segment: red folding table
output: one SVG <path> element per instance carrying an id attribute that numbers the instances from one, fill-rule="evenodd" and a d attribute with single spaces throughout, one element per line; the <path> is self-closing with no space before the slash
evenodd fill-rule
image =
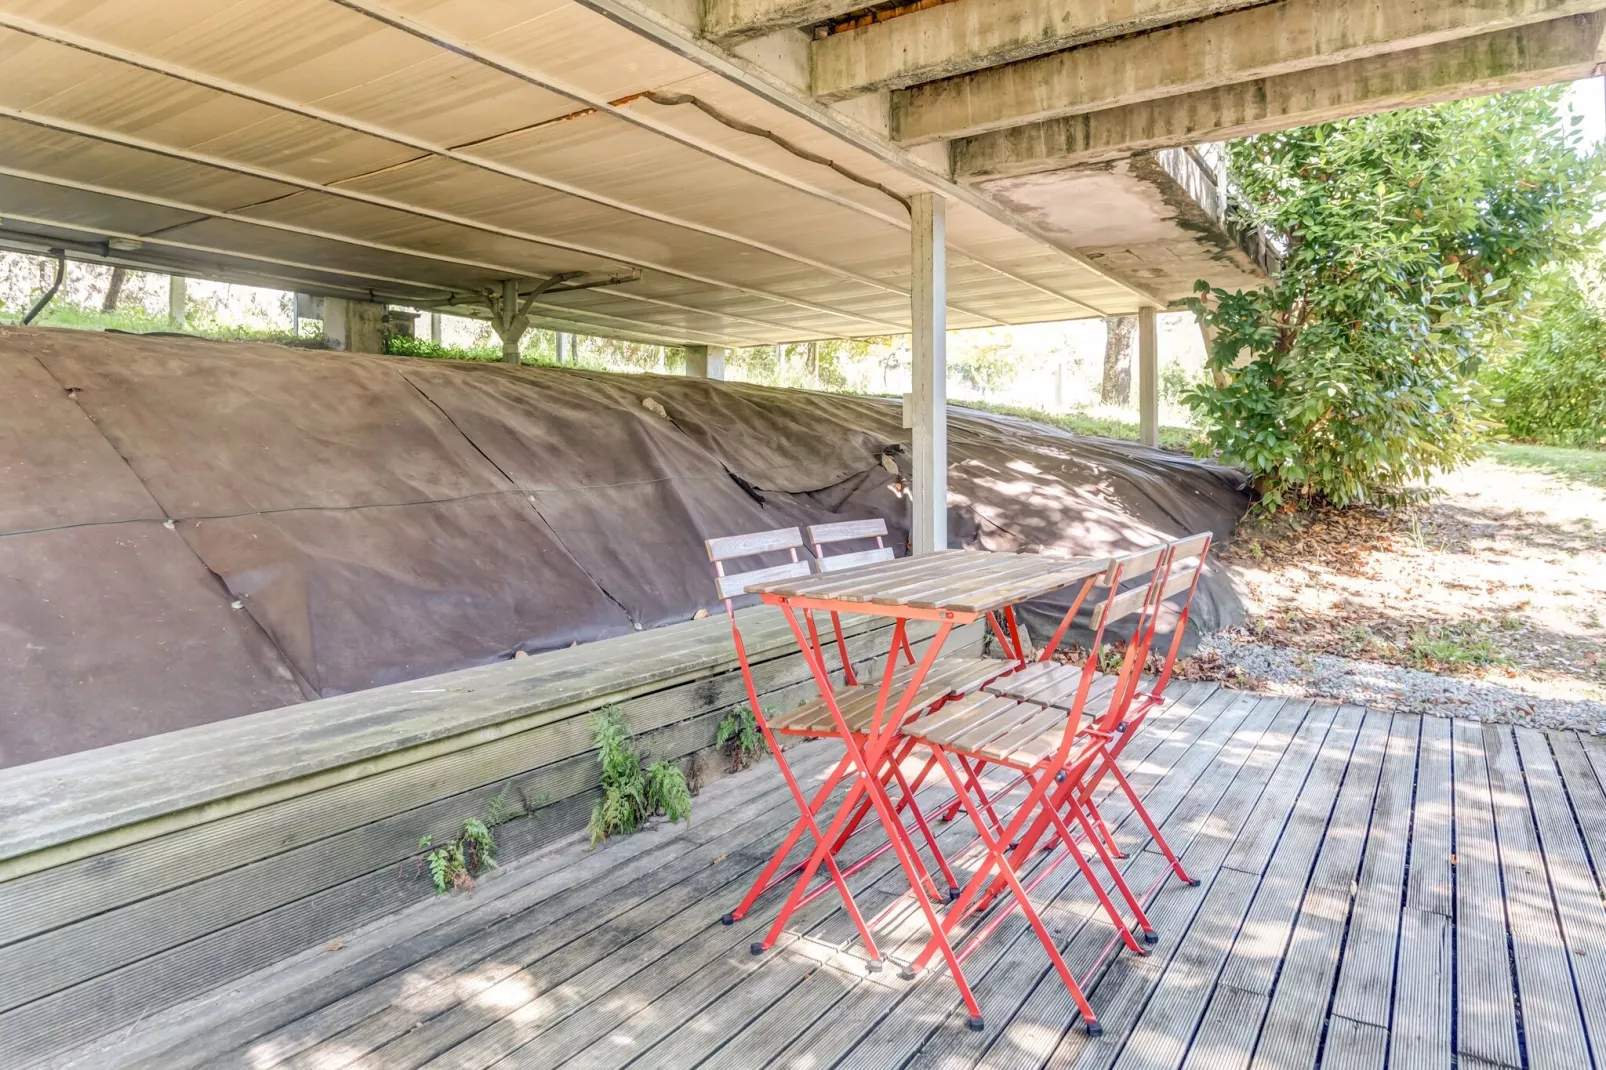
<path id="1" fill-rule="evenodd" d="M 980 1028 L 981 1012 L 931 898 L 924 891 L 935 886 L 886 789 L 895 775 L 906 799 L 911 799 L 925 773 L 909 782 L 888 762 L 911 715 L 941 707 L 922 694 L 922 685 L 941 664 L 942 649 L 953 629 L 984 619 L 1010 659 L 997 662 L 999 676 L 1018 668 L 1025 660 L 1013 606 L 1079 583 L 1086 589 L 1108 568 L 1109 558 L 1057 559 L 1036 555 L 938 552 L 819 575 L 754 584 L 746 589 L 783 612 L 820 692 L 819 701 L 847 750 L 844 760 L 815 796 L 798 826 L 810 825 L 839 782 L 853 778 L 828 830 L 815 838 L 815 846 L 765 940 L 753 945 L 755 955 L 773 945 L 821 866 L 841 843 L 850 823 L 863 816 L 866 801 L 881 823 L 913 895 L 969 1009 L 973 1027 Z M 807 618 L 814 612 L 859 614 L 893 619 L 888 655 L 872 702 L 856 701 L 844 716 L 849 687 L 834 685 Z M 898 656 L 906 648 L 909 621 L 931 621 L 937 628 L 913 670 L 895 674 Z M 829 886 L 835 885 L 865 938 L 872 969 L 879 968 L 880 956 L 868 927 L 860 919 L 844 874 L 833 865 L 827 866 Z M 973 777 L 965 787 L 989 805 Z M 917 824 L 925 818 L 912 806 Z"/>

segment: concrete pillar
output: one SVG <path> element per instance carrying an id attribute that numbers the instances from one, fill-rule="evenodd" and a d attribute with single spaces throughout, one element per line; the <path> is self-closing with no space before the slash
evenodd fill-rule
<path id="1" fill-rule="evenodd" d="M 1147 446 L 1158 446 L 1159 388 L 1157 310 L 1151 306 L 1139 309 L 1138 322 L 1137 385 L 1139 416 L 1139 442 Z"/>
<path id="2" fill-rule="evenodd" d="M 429 316 L 430 328 L 430 341 L 436 344 L 440 344 L 442 340 L 442 317 L 440 313 L 431 313 Z"/>
<path id="3" fill-rule="evenodd" d="M 725 379 L 725 368 L 726 352 L 724 348 L 704 345 L 689 345 L 684 347 L 686 366 L 686 374 L 689 376 L 721 380 Z"/>
<path id="4" fill-rule="evenodd" d="M 339 299 L 327 297 L 323 299 L 323 313 L 324 337 L 330 348 L 349 352 L 380 353 L 384 352 L 383 305 L 375 302 Z"/>
<path id="5" fill-rule="evenodd" d="M 170 276 L 169 285 L 169 307 L 168 318 L 169 326 L 175 330 L 182 329 L 187 315 L 187 280 L 182 276 Z"/>
<path id="6" fill-rule="evenodd" d="M 555 332 L 555 355 L 557 363 L 573 362 L 574 352 L 573 336 L 565 332 Z"/>
<path id="7" fill-rule="evenodd" d="M 529 324 L 528 314 L 520 314 L 520 299 L 517 280 L 509 279 L 502 282 L 500 301 L 492 303 L 492 327 L 502 343 L 503 362 L 518 365 L 520 361 L 520 344 Z"/>
<path id="8" fill-rule="evenodd" d="M 933 193 L 916 193 L 911 199 L 911 317 L 913 460 L 912 542 L 914 553 L 927 553 L 948 548 L 947 501 L 945 200 Z"/>

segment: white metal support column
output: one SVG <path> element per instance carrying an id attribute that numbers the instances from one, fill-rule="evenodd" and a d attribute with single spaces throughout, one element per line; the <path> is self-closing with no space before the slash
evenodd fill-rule
<path id="1" fill-rule="evenodd" d="M 1159 390 L 1157 318 L 1157 310 L 1151 306 L 1139 308 L 1138 321 L 1137 387 L 1139 414 L 1139 438 L 1141 445 L 1158 446 Z"/>
<path id="2" fill-rule="evenodd" d="M 926 553 L 948 548 L 947 498 L 945 201 L 938 195 L 921 192 L 911 198 L 912 277 L 911 310 L 913 461 L 912 543 L 914 553 Z"/>

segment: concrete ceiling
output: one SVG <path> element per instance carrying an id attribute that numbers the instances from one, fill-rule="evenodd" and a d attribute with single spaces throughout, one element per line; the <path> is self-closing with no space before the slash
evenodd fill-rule
<path id="1" fill-rule="evenodd" d="M 950 327 L 969 327 L 1127 313 L 1165 298 L 1099 255 L 1099 247 L 1133 243 L 1118 197 L 1092 227 L 1072 169 L 1150 150 L 1424 100 L 1585 76 L 1599 64 L 1605 0 L 1429 0 L 1408 4 L 1335 0 L 964 0 L 866 8 L 860 0 L 349 0 L 0 0 L 0 246 L 67 249 L 81 257 L 341 296 L 464 309 L 502 281 L 576 272 L 579 286 L 539 298 L 537 325 L 672 343 L 742 345 L 908 330 L 908 194 L 934 189 L 948 198 Z"/>

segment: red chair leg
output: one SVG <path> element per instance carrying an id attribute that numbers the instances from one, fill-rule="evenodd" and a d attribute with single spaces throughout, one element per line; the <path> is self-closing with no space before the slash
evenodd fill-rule
<path id="1" fill-rule="evenodd" d="M 1198 886 L 1199 881 L 1189 875 L 1124 775 L 1113 761 L 1108 764 L 1110 773 L 1115 779 L 1144 824 L 1151 837 L 1158 846 L 1177 877 L 1190 886 Z"/>
<path id="2" fill-rule="evenodd" d="M 1056 943 L 1033 906 L 1027 893 L 1002 850 L 1002 840 L 993 835 L 981 811 L 970 798 L 958 776 L 939 749 L 938 758 L 972 820 L 987 853 L 987 862 L 978 870 L 977 878 L 996 866 L 1014 894 L 1017 903 L 1033 929 L 1076 1004 L 1090 1035 L 1098 1035 L 1102 1029 L 1079 984 L 1065 962 Z M 934 932 L 933 938 L 905 975 L 913 975 L 928 961 L 934 944 L 951 960 L 956 958 L 946 934 L 954 921 L 966 913 L 963 901 L 956 903 L 942 928 Z M 1035 786 L 1023 806 L 1042 801 L 1042 785 Z M 958 975 L 958 965 L 956 961 L 951 967 Z M 982 1028 L 973 1018 L 972 1028 Z M 978 881 L 973 877 L 970 891 Z"/>
<path id="3" fill-rule="evenodd" d="M 728 925 L 743 918 L 758 898 L 792 873 L 800 869 L 804 863 L 799 863 L 781 877 L 776 877 L 776 871 L 795 846 L 798 840 L 809 827 L 809 819 L 800 816 L 785 839 L 772 856 L 736 909 L 723 917 L 722 921 Z M 845 755 L 809 804 L 809 813 L 817 816 L 826 799 L 845 775 L 851 764 L 850 759 Z"/>

